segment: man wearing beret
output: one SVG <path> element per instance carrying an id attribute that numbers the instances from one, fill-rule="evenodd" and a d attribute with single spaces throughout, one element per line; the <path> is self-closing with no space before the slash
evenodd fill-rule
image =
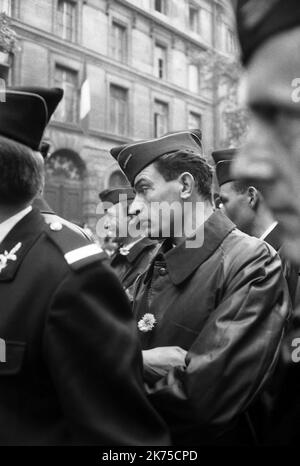
<path id="1" fill-rule="evenodd" d="M 280 226 L 287 256 L 299 267 L 300 261 L 300 9 L 298 0 L 281 0 L 265 2 L 259 2 L 252 0 L 235 0 L 234 5 L 236 10 L 238 31 L 241 45 L 243 62 L 247 70 L 247 101 L 252 113 L 251 131 L 246 145 L 238 156 L 233 168 L 234 176 L 248 183 L 255 183 L 262 193 L 267 204 Z M 299 308 L 283 348 L 283 361 L 289 368 L 278 403 L 278 410 L 273 420 L 273 426 L 278 426 L 276 442 L 297 443 L 299 438 L 300 424 L 299 393 L 300 393 L 298 352 L 297 343 L 300 337 Z"/>
<path id="2" fill-rule="evenodd" d="M 136 331 L 128 301 L 117 279 L 106 265 L 106 257 L 100 248 L 66 225 L 59 222 L 46 223 L 39 210 L 32 208 L 32 200 L 42 190 L 44 165 L 39 150 L 44 130 L 54 109 L 62 97 L 60 89 L 19 89 L 8 90 L 1 96 L 0 113 L 0 294 L 1 310 L 0 333 L 0 445 L 52 445 L 83 444 L 106 445 L 163 445 L 169 442 L 164 426 L 148 402 L 143 390 L 140 352 Z"/>
<path id="3" fill-rule="evenodd" d="M 284 272 L 288 285 L 291 299 L 293 306 L 295 301 L 298 279 L 298 268 L 292 265 L 286 258 L 282 251 L 283 247 L 282 237 L 279 225 L 266 205 L 262 195 L 256 187 L 247 184 L 235 179 L 231 169 L 237 153 L 237 149 L 216 150 L 212 154 L 216 168 L 216 175 L 219 187 L 219 198 L 226 214 L 241 231 L 265 241 L 273 247 L 278 252 L 283 264 Z"/>
<path id="4" fill-rule="evenodd" d="M 152 236 L 166 238 L 146 273 L 137 282 L 134 309 L 143 349 L 144 369 L 150 399 L 169 425 L 175 444 L 243 444 L 252 442 L 251 404 L 261 392 L 272 371 L 290 310 L 288 291 L 281 269 L 281 262 L 275 251 L 266 244 L 239 231 L 221 211 L 213 212 L 211 191 L 212 187 L 212 169 L 201 155 L 201 141 L 197 132 L 183 131 L 155 139 L 115 148 L 111 151 L 135 189 L 136 196 L 129 211 L 138 213 L 141 222 Z M 168 206 L 175 207 L 169 212 L 165 211 Z M 155 215 L 161 206 L 162 215 Z M 183 224 L 183 234 L 179 231 Z"/>
<path id="5" fill-rule="evenodd" d="M 134 284 L 138 276 L 145 271 L 159 246 L 158 242 L 144 236 L 143 232 L 138 231 L 134 227 L 134 237 L 131 236 L 131 227 L 135 221 L 135 216 L 130 216 L 128 210 L 135 196 L 133 188 L 116 188 L 114 189 L 106 189 L 99 194 L 100 199 L 104 205 L 106 213 L 104 224 L 104 228 L 111 239 L 118 244 L 117 249 L 111 257 L 110 264 L 116 273 L 121 282 L 124 289 L 131 302 L 133 299 Z"/>

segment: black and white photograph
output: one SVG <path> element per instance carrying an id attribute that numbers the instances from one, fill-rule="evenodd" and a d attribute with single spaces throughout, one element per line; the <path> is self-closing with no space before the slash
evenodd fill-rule
<path id="1" fill-rule="evenodd" d="M 38 447 L 45 458 L 59 447 L 83 464 L 171 462 L 200 464 L 207 449 L 217 451 L 224 447 L 269 448 L 297 446 L 300 433 L 300 0 L 0 0 L 0 451 L 20 451 L 23 458 Z"/>

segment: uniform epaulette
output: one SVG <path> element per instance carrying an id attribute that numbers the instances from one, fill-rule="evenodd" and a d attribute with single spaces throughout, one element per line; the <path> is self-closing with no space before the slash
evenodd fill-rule
<path id="1" fill-rule="evenodd" d="M 46 223 L 46 230 L 47 234 L 60 250 L 69 266 L 74 270 L 78 270 L 88 265 L 101 260 L 107 259 L 107 256 L 98 244 L 91 242 L 88 237 L 84 236 L 77 226 L 55 215 L 51 214 L 52 215 L 43 215 Z"/>

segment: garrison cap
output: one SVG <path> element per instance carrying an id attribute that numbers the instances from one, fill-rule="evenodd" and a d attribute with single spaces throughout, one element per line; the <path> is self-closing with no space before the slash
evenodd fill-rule
<path id="1" fill-rule="evenodd" d="M 133 189 L 129 187 L 130 188 L 123 188 L 107 189 L 99 193 L 99 197 L 102 202 L 112 203 L 114 205 L 120 202 L 120 196 L 127 196 L 127 200 L 128 202 L 132 201 L 135 197 L 135 193 Z"/>
<path id="2" fill-rule="evenodd" d="M 226 149 L 224 150 L 219 150 L 212 152 L 212 156 L 214 160 L 216 167 L 216 174 L 219 186 L 231 181 L 236 181 L 231 172 L 232 162 L 234 158 L 238 151 L 237 149 Z"/>
<path id="3" fill-rule="evenodd" d="M 202 155 L 202 146 L 201 131 L 197 130 L 191 130 L 189 131 L 184 131 L 171 133 L 159 138 L 148 140 L 139 141 L 135 143 L 125 145 L 112 148 L 110 152 L 113 157 L 117 160 L 121 168 L 126 175 L 132 185 L 133 185 L 135 177 L 145 168 L 161 156 L 181 150 L 187 150 Z"/>
<path id="4" fill-rule="evenodd" d="M 268 39 L 277 34 L 298 26 L 300 27 L 300 13 L 299 0 L 231 0 L 236 13 L 238 33 L 242 51 L 242 58 L 244 65 L 248 62 L 257 49 Z"/>
<path id="5" fill-rule="evenodd" d="M 0 134 L 8 138 L 25 145 L 36 151 L 40 151 L 42 138 L 46 127 L 49 122 L 52 115 L 57 107 L 63 96 L 63 90 L 58 88 L 43 88 L 19 87 L 17 88 L 9 88 L 0 90 Z"/>

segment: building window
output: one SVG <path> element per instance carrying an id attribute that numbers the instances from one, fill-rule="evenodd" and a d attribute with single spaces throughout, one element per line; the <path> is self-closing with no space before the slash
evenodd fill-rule
<path id="1" fill-rule="evenodd" d="M 59 121 L 70 123 L 77 123 L 78 119 L 78 74 L 76 71 L 57 65 L 55 71 L 55 86 L 64 88 L 64 97 L 57 110 L 55 113 L 55 118 Z"/>
<path id="2" fill-rule="evenodd" d="M 225 51 L 230 54 L 234 53 L 235 51 L 235 39 L 234 34 L 232 30 L 225 26 Z"/>
<path id="3" fill-rule="evenodd" d="M 0 0 L 0 10 L 1 14 L 3 11 L 6 15 L 11 16 L 12 12 L 12 0 Z"/>
<path id="4" fill-rule="evenodd" d="M 200 73 L 199 66 L 195 64 L 190 64 L 189 67 L 189 90 L 192 92 L 197 93 L 199 92 L 200 82 Z"/>
<path id="5" fill-rule="evenodd" d="M 199 32 L 201 36 L 206 42 L 211 43 L 212 41 L 212 14 L 210 11 L 203 8 L 200 8 L 199 12 L 200 16 L 200 19 Z"/>
<path id="6" fill-rule="evenodd" d="M 110 88 L 110 131 L 116 134 L 122 135 L 126 135 L 128 132 L 128 90 L 124 88 L 115 85 L 111 85 Z"/>
<path id="7" fill-rule="evenodd" d="M 124 26 L 114 21 L 113 21 L 112 25 L 111 42 L 111 55 L 114 59 L 124 63 L 127 61 L 127 28 Z"/>
<path id="8" fill-rule="evenodd" d="M 57 7 L 57 32 L 60 37 L 66 40 L 71 41 L 76 41 L 76 5 L 73 1 L 65 0 L 58 0 Z"/>
<path id="9" fill-rule="evenodd" d="M 156 11 L 162 14 L 166 15 L 167 13 L 167 4 L 166 0 L 154 0 L 154 7 L 155 11 Z"/>
<path id="10" fill-rule="evenodd" d="M 189 9 L 189 30 L 192 32 L 199 34 L 199 9 L 193 6 L 190 6 Z"/>
<path id="11" fill-rule="evenodd" d="M 168 131 L 169 109 L 168 104 L 161 102 L 156 100 L 154 104 L 154 137 L 160 137 L 167 133 Z"/>
<path id="12" fill-rule="evenodd" d="M 193 112 L 189 112 L 188 123 L 188 129 L 201 129 L 202 127 L 202 117 L 200 114 Z"/>
<path id="13" fill-rule="evenodd" d="M 156 44 L 155 47 L 155 75 L 160 79 L 166 79 L 167 71 L 167 51 L 166 47 Z"/>

